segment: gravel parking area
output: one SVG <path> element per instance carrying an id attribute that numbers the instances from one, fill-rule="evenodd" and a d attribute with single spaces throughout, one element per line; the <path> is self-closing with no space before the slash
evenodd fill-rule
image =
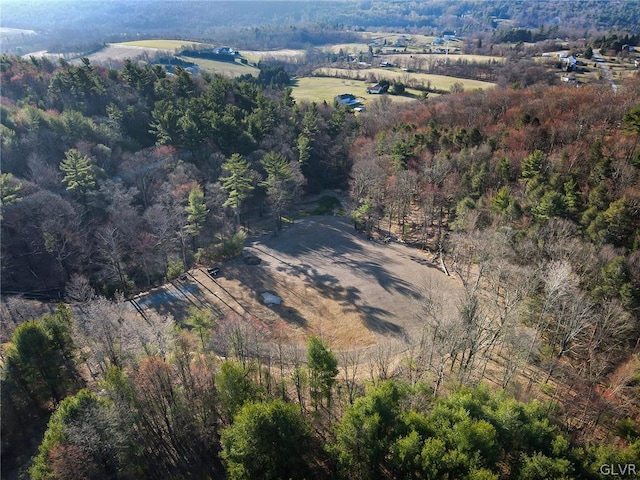
<path id="1" fill-rule="evenodd" d="M 172 283 L 138 298 L 137 302 L 142 309 L 151 308 L 161 313 L 171 313 L 177 321 L 182 321 L 190 305 L 212 309 L 222 323 L 231 318 L 242 318 L 289 343 L 303 344 L 310 334 L 322 335 L 336 350 L 365 347 L 384 341 L 403 342 L 420 334 L 423 324 L 419 314 L 421 294 L 427 286 L 437 289 L 445 304 L 444 313 L 455 314 L 455 302 L 462 289 L 457 280 L 447 276 L 429 261 L 426 253 L 399 243 L 370 240 L 363 234 L 356 231 L 348 218 L 329 216 L 310 216 L 290 225 L 276 235 L 268 234 L 250 240 L 245 248 L 244 257 L 220 264 L 220 274 L 213 277 L 204 268 L 194 269 Z M 278 296 L 283 302 L 278 305 L 265 305 L 264 292 Z"/>
<path id="2" fill-rule="evenodd" d="M 368 240 L 364 234 L 356 232 L 349 219 L 342 217 L 307 217 L 274 236 L 252 243 L 246 248 L 249 252 L 261 258 L 263 268 L 267 268 L 275 276 L 283 276 L 306 284 L 317 290 L 321 296 L 332 299 L 346 309 L 354 309 L 361 313 L 365 328 L 377 335 L 394 336 L 416 335 L 423 326 L 418 315 L 421 293 L 427 285 L 436 285 L 446 304 L 451 306 L 444 311 L 451 311 L 461 287 L 457 281 L 441 272 L 436 266 L 428 261 L 425 253 L 410 247 L 392 242 L 387 244 L 374 240 Z M 333 323 L 340 322 L 340 318 L 334 318 Z"/>

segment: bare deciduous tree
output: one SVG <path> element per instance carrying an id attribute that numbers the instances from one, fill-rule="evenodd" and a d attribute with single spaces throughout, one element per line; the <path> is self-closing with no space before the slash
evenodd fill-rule
<path id="1" fill-rule="evenodd" d="M 76 320 L 81 348 L 81 353 L 90 371 L 95 373 L 96 367 L 104 374 L 110 365 L 123 367 L 142 351 L 147 354 L 166 355 L 173 319 L 168 316 L 161 316 L 149 310 L 143 319 L 130 304 L 121 296 L 117 296 L 115 300 L 109 300 L 103 297 L 97 297 L 84 306 L 77 316 Z"/>

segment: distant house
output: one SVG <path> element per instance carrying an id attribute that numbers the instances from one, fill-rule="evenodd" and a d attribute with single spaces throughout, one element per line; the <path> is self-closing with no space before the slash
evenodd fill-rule
<path id="1" fill-rule="evenodd" d="M 366 90 L 368 94 L 380 94 L 384 92 L 384 87 L 379 84 L 375 84 L 367 88 Z"/>
<path id="2" fill-rule="evenodd" d="M 576 69 L 578 60 L 572 55 L 570 56 L 563 57 L 562 56 L 561 61 L 563 64 L 563 69 L 566 71 L 572 71 Z"/>
<path id="3" fill-rule="evenodd" d="M 446 30 L 442 32 L 442 36 L 445 41 L 450 41 L 456 38 L 456 31 L 452 30 Z"/>
<path id="4" fill-rule="evenodd" d="M 444 44 L 444 40 L 442 38 L 438 37 L 435 37 L 433 41 L 433 45 L 440 45 Z"/>
<path id="5" fill-rule="evenodd" d="M 232 56 L 237 55 L 235 51 L 229 47 L 218 47 L 220 48 L 215 48 L 213 51 L 214 54 L 221 55 L 227 55 Z"/>
<path id="6" fill-rule="evenodd" d="M 345 93 L 344 94 L 338 95 L 334 98 L 334 99 L 338 105 L 344 105 L 352 107 L 355 107 L 360 105 L 360 103 L 357 99 L 353 94 Z"/>

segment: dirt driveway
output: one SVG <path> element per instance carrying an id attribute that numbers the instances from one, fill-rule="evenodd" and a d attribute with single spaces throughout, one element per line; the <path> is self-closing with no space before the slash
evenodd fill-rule
<path id="1" fill-rule="evenodd" d="M 208 306 L 222 315 L 230 312 L 258 323 L 271 331 L 278 329 L 293 343 L 303 343 L 311 333 L 322 335 L 335 348 L 363 347 L 390 338 L 405 340 L 420 333 L 422 322 L 418 317 L 420 295 L 427 284 L 436 285 L 448 307 L 443 310 L 453 312 L 456 298 L 460 291 L 460 285 L 428 261 L 425 253 L 401 244 L 368 240 L 366 236 L 355 231 L 349 218 L 329 216 L 313 216 L 299 220 L 274 236 L 270 234 L 248 242 L 244 254 L 260 258 L 259 265 L 249 265 L 241 259 L 223 263 L 221 276 L 213 279 L 202 269 L 197 269 L 162 290 L 138 299 L 143 307 L 170 311 L 178 321 L 187 305 Z M 260 295 L 264 292 L 270 292 L 282 298 L 282 305 L 265 306 Z"/>

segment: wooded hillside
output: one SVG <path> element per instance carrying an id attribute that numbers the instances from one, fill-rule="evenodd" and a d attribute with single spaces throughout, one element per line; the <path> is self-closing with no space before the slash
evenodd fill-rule
<path id="1" fill-rule="evenodd" d="M 640 369 L 638 357 L 640 320 L 640 78 L 629 78 L 614 92 L 609 84 L 576 87 L 539 85 L 457 93 L 398 105 L 381 96 L 360 115 L 338 105 L 295 104 L 277 69 L 258 78 L 193 77 L 179 68 L 170 76 L 161 68 L 127 62 L 121 70 L 4 56 L 0 63 L 2 172 L 0 177 L 2 245 L 3 339 L 2 405 L 3 472 L 21 468 L 33 478 L 176 478 L 196 477 L 259 478 L 598 478 L 601 464 L 637 463 L 640 455 Z M 322 337 L 311 336 L 306 347 L 290 345 L 241 320 L 222 332 L 212 312 L 193 307 L 184 318 L 128 315 L 126 297 L 180 276 L 187 268 L 238 255 L 251 226 L 267 214 L 275 232 L 294 214 L 297 198 L 326 189 L 349 190 L 353 223 L 373 240 L 405 242 L 425 251 L 464 288 L 452 323 L 443 323 L 442 305 L 435 285 L 421 296 L 423 337 L 407 339 L 404 352 L 389 352 L 381 342 L 366 359 L 356 349 L 334 352 Z M 16 295 L 67 302 L 45 316 L 17 314 Z"/>

